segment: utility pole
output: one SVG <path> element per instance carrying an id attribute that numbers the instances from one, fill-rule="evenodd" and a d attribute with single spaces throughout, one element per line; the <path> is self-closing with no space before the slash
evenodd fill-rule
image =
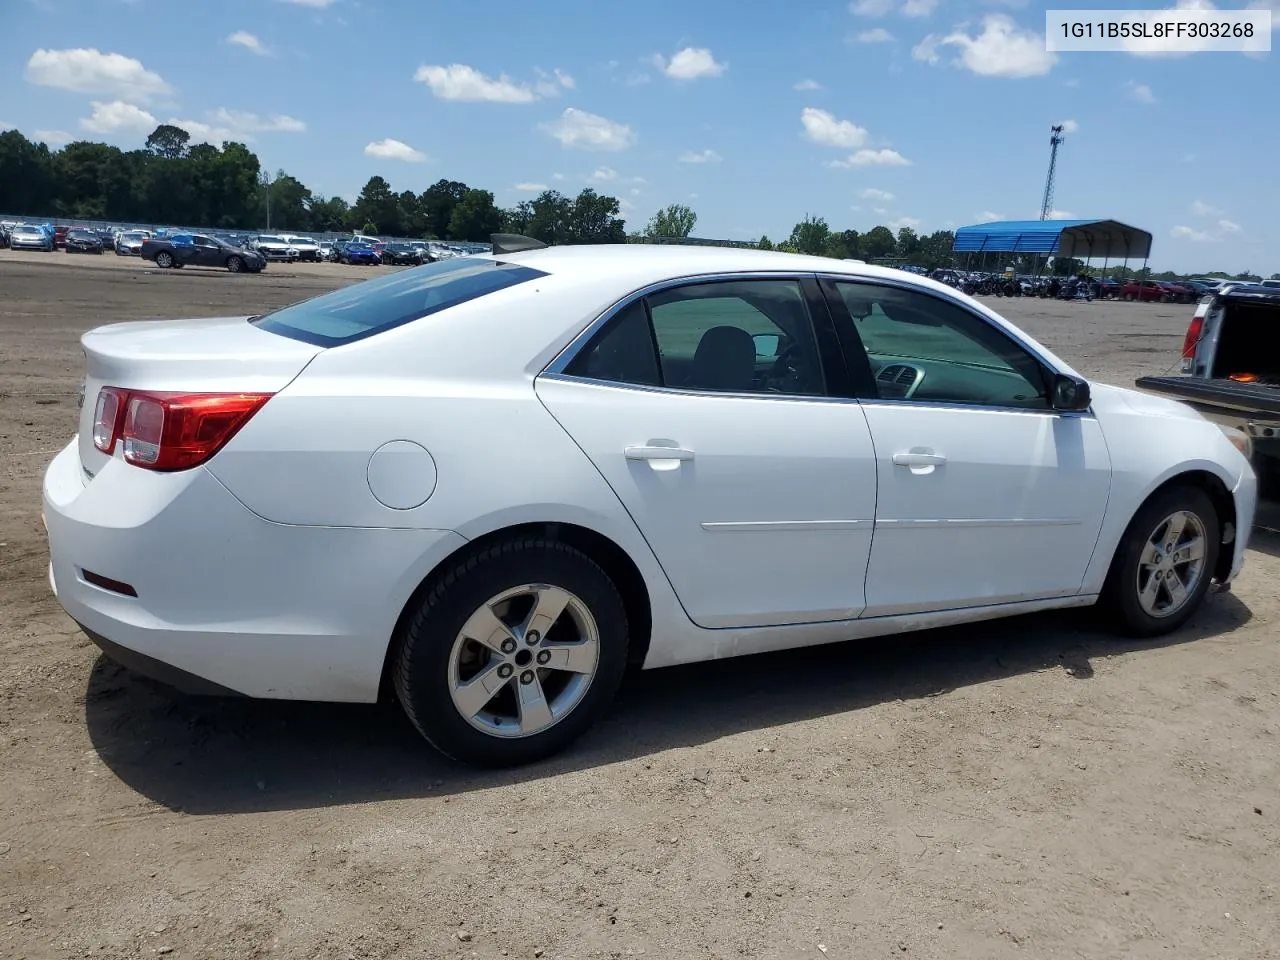
<path id="1" fill-rule="evenodd" d="M 1041 221 L 1047 220 L 1053 206 L 1057 156 L 1059 147 L 1064 141 L 1063 133 L 1064 125 L 1053 125 L 1051 129 L 1051 157 L 1043 197 L 1040 217 Z"/>

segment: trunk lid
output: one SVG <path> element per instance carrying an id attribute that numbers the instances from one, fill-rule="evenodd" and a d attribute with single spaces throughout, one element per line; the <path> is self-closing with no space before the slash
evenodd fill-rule
<path id="1" fill-rule="evenodd" d="M 88 480 L 110 459 L 93 445 L 92 431 L 99 390 L 105 386 L 154 391 L 207 392 L 278 392 L 294 379 L 323 348 L 270 333 L 248 322 L 248 316 L 130 322 L 94 328 L 82 336 L 81 343 L 87 361 L 83 400 L 79 418 L 79 453 Z"/>

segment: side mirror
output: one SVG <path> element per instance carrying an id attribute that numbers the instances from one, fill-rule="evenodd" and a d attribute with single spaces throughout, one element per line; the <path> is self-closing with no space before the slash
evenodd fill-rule
<path id="1" fill-rule="evenodd" d="M 780 339 L 778 335 L 774 334 L 763 334 L 753 336 L 753 341 L 755 345 L 755 350 L 757 358 L 768 358 L 776 356 Z"/>
<path id="2" fill-rule="evenodd" d="M 1082 411 L 1089 408 L 1091 401 L 1090 389 L 1088 383 L 1083 379 L 1063 374 L 1056 374 L 1053 379 L 1051 394 L 1051 400 L 1053 408 L 1060 411 Z"/>

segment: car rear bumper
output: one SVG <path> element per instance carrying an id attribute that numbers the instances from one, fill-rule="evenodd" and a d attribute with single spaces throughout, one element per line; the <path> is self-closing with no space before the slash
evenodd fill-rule
<path id="1" fill-rule="evenodd" d="M 401 609 L 424 575 L 466 540 L 451 531 L 305 526 L 271 523 L 251 512 L 204 468 L 166 474 L 141 470 L 114 458 L 87 481 L 74 440 L 52 460 L 44 478 L 43 505 L 50 552 L 50 584 L 62 607 L 110 657 L 182 689 L 281 699 L 369 702 L 377 699 L 386 649 Z"/>

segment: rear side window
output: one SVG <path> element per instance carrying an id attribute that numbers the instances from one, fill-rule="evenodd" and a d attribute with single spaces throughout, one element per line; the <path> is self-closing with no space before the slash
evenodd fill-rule
<path id="1" fill-rule="evenodd" d="M 544 272 L 521 265 L 487 259 L 468 257 L 434 263 L 360 283 L 274 311 L 250 321 L 265 330 L 323 347 L 332 347 L 356 341 L 503 289 L 548 275 Z"/>

